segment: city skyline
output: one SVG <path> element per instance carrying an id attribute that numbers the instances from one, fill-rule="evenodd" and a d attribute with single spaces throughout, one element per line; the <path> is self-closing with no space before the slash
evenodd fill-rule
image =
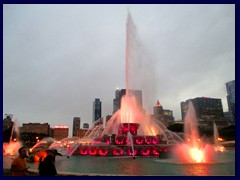
<path id="1" fill-rule="evenodd" d="M 68 125 L 71 131 L 73 117 L 81 117 L 81 128 L 83 123 L 92 123 L 92 103 L 96 97 L 102 101 L 102 114 L 104 118 L 113 111 L 113 101 L 116 88 L 125 89 L 125 63 L 126 23 L 128 8 L 139 33 L 139 37 L 150 57 L 155 75 L 152 83 L 150 94 L 143 91 L 143 107 L 152 114 L 154 105 L 158 99 L 164 109 L 171 109 L 176 120 L 181 118 L 180 103 L 188 99 L 205 96 L 222 99 L 224 112 L 228 110 L 226 96 L 227 96 L 226 83 L 235 79 L 235 5 L 228 4 L 188 5 L 168 5 L 162 4 L 152 5 L 26 5 L 9 5 L 3 4 L 3 113 L 13 114 L 20 124 L 31 122 L 48 123 L 52 126 L 59 125 Z"/>

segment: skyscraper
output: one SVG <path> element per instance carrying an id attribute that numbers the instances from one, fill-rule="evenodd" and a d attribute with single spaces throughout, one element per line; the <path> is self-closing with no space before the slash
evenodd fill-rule
<path id="1" fill-rule="evenodd" d="M 72 136 L 75 137 L 76 137 L 80 128 L 80 124 L 81 120 L 80 117 L 74 117 L 73 120 L 73 125 Z"/>
<path id="2" fill-rule="evenodd" d="M 115 98 L 113 100 L 113 115 L 120 107 L 120 91 L 118 88 L 115 92 Z"/>
<path id="3" fill-rule="evenodd" d="M 101 102 L 99 98 L 95 98 L 95 101 L 93 103 L 93 123 L 102 117 L 101 104 Z"/>
<path id="4" fill-rule="evenodd" d="M 227 94 L 227 98 L 228 108 L 230 116 L 230 123 L 235 123 L 235 80 L 231 81 L 226 83 Z"/>
<path id="5" fill-rule="evenodd" d="M 169 122 L 172 122 L 174 120 L 173 113 L 171 110 L 167 110 L 163 109 L 163 107 L 158 100 L 155 105 L 153 107 L 153 114 L 154 118 L 155 118 L 160 121 L 167 127 L 169 124 Z"/>

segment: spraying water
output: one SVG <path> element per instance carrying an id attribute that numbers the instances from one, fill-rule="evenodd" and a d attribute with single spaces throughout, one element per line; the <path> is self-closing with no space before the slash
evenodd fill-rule
<path id="1" fill-rule="evenodd" d="M 120 108 L 110 119 L 104 126 L 100 123 L 94 124 L 92 128 L 86 133 L 85 137 L 80 140 L 74 140 L 72 144 L 62 141 L 59 143 L 54 143 L 50 146 L 57 149 L 61 154 L 73 154 L 72 151 L 67 151 L 73 144 L 74 146 L 73 150 L 80 155 L 118 156 L 126 155 L 127 156 L 133 156 L 137 155 L 142 156 L 159 156 L 160 152 L 169 150 L 171 145 L 183 140 L 179 136 L 169 130 L 159 121 L 148 115 L 143 108 L 142 104 L 137 101 L 135 95 L 130 91 L 139 89 L 144 92 L 144 97 L 148 100 L 145 102 L 154 102 L 155 100 L 148 98 L 149 94 L 153 95 L 154 85 L 153 80 L 154 82 L 154 69 L 151 67 L 150 58 L 147 54 L 138 36 L 137 30 L 129 12 L 128 14 L 126 28 L 126 94 L 122 96 Z"/>
<path id="2" fill-rule="evenodd" d="M 3 155 L 16 155 L 18 154 L 18 150 L 22 145 L 22 144 L 19 139 L 19 130 L 17 120 L 16 118 L 13 123 L 12 129 L 11 130 L 10 141 L 7 143 L 3 143 Z M 16 138 L 13 139 L 13 134 L 16 133 Z"/>
<path id="3" fill-rule="evenodd" d="M 215 161 L 216 153 L 215 149 L 215 145 L 210 144 L 203 142 L 199 135 L 197 123 L 196 113 L 193 105 L 191 101 L 188 106 L 187 114 L 186 115 L 184 121 L 184 132 L 185 142 L 183 143 L 178 144 L 174 150 L 175 157 L 181 162 L 188 163 L 211 163 Z"/>

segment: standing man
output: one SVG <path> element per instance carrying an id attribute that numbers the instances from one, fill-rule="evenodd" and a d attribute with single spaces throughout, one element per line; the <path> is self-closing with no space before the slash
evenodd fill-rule
<path id="1" fill-rule="evenodd" d="M 24 147 L 22 147 L 18 149 L 19 156 L 12 161 L 11 167 L 11 171 L 13 176 L 26 176 L 27 169 L 25 157 L 27 156 L 26 152 L 26 148 Z"/>

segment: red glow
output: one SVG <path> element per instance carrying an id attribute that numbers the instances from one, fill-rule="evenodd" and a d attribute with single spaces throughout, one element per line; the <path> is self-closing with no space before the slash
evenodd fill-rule
<path id="1" fill-rule="evenodd" d="M 152 151 L 153 155 L 158 156 L 159 156 L 159 152 L 154 148 Z"/>
<path id="2" fill-rule="evenodd" d="M 86 149 L 80 149 L 80 153 L 79 151 L 80 155 L 87 155 L 88 154 L 88 150 Z"/>
<path id="3" fill-rule="evenodd" d="M 136 137 L 135 140 L 135 144 L 139 145 L 143 144 L 144 140 L 142 136 L 138 136 L 140 137 Z"/>
<path id="4" fill-rule="evenodd" d="M 215 150 L 213 146 L 208 144 L 207 144 L 203 146 L 194 146 L 190 144 L 182 144 L 178 146 L 177 146 L 175 150 L 174 151 L 178 158 L 183 162 L 200 163 L 204 163 L 213 161 L 214 155 L 215 154 L 214 152 Z"/>
<path id="5" fill-rule="evenodd" d="M 150 149 L 149 148 L 145 148 L 141 150 L 141 154 L 144 156 L 146 156 L 150 155 Z"/>
<path id="6" fill-rule="evenodd" d="M 123 155 L 124 152 L 123 149 L 113 149 L 113 155 L 115 156 L 119 156 Z"/>
<path id="7" fill-rule="evenodd" d="M 16 155 L 18 154 L 18 150 L 21 146 L 22 145 L 18 142 L 12 142 L 8 143 L 3 143 L 3 154 L 6 155 Z"/>
<path id="8" fill-rule="evenodd" d="M 89 148 L 88 153 L 88 154 L 93 156 L 97 155 L 97 150 L 94 148 Z"/>
<path id="9" fill-rule="evenodd" d="M 158 142 L 156 138 L 152 139 L 152 144 L 157 144 Z"/>
<path id="10" fill-rule="evenodd" d="M 158 143 L 157 137 L 153 136 L 146 136 L 145 139 L 145 143 L 149 145 L 152 144 L 157 144 L 157 141 Z"/>
<path id="11" fill-rule="evenodd" d="M 121 145 L 126 144 L 126 136 L 117 136 L 115 140 L 115 142 L 117 145 Z"/>
<path id="12" fill-rule="evenodd" d="M 106 156 L 108 153 L 108 149 L 101 149 L 100 147 L 99 151 L 99 155 L 102 156 Z"/>
<path id="13" fill-rule="evenodd" d="M 137 135 L 137 131 L 139 127 L 139 124 L 137 123 L 123 123 L 119 125 L 118 130 L 118 135 L 127 135 L 128 131 L 129 132 L 133 135 Z"/>
<path id="14" fill-rule="evenodd" d="M 134 157 L 137 153 L 139 151 L 135 148 L 134 150 L 130 147 L 127 148 L 127 153 L 129 156 L 133 156 L 134 154 Z"/>
<path id="15" fill-rule="evenodd" d="M 68 126 L 62 126 L 58 125 L 60 126 L 55 126 L 54 128 L 67 129 L 68 129 Z"/>

